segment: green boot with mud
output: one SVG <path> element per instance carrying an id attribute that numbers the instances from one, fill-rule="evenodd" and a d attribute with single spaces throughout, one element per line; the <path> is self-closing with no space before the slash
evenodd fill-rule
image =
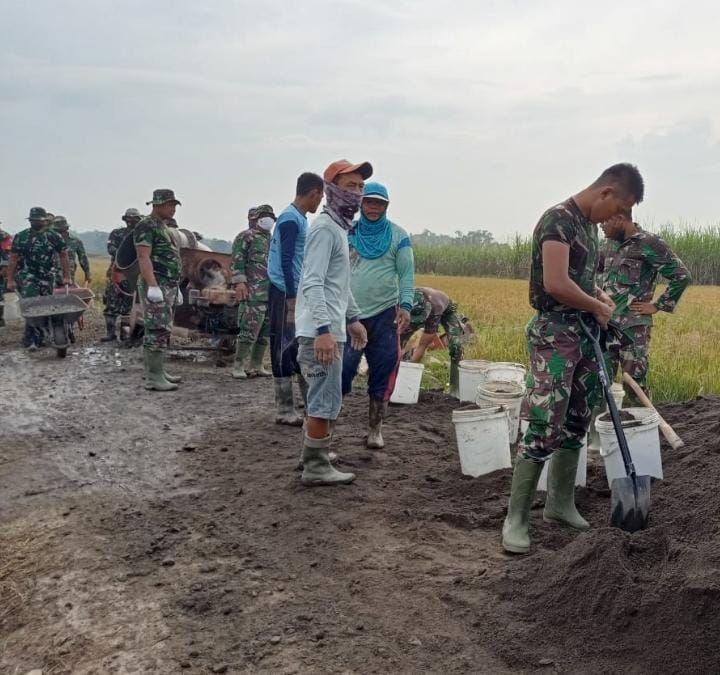
<path id="1" fill-rule="evenodd" d="M 164 375 L 163 365 L 164 353 L 161 351 L 156 351 L 144 349 L 144 357 L 146 373 L 146 380 L 145 388 L 149 390 L 162 391 L 173 391 L 178 389 L 177 384 L 172 383 L 167 380 Z"/>
<path id="2" fill-rule="evenodd" d="M 293 393 L 292 377 L 274 378 L 276 411 L 275 422 L 277 424 L 299 427 L 303 426 L 303 416 L 298 413 L 295 409 Z"/>
<path id="3" fill-rule="evenodd" d="M 355 474 L 341 472 L 334 468 L 330 460 L 328 448 L 332 437 L 329 435 L 321 439 L 316 439 L 305 436 L 302 456 L 303 470 L 301 478 L 302 484 L 309 487 L 318 486 L 332 486 L 352 483 L 355 479 Z"/>
<path id="4" fill-rule="evenodd" d="M 554 452 L 549 462 L 547 486 L 547 493 L 543 517 L 546 522 L 554 522 L 584 531 L 590 529 L 590 524 L 578 513 L 574 499 L 575 481 L 580 451 L 564 448 L 560 448 Z"/>
<path id="5" fill-rule="evenodd" d="M 251 344 L 237 341 L 232 373 L 232 377 L 236 379 L 247 379 L 248 375 L 245 368 L 245 365 L 251 349 Z"/>
<path id="6" fill-rule="evenodd" d="M 268 346 L 264 344 L 254 343 L 250 360 L 250 365 L 247 373 L 248 377 L 271 377 L 272 373 L 266 370 L 263 366 L 263 360 Z"/>
<path id="7" fill-rule="evenodd" d="M 530 511 L 542 470 L 543 464 L 518 456 L 514 469 L 507 515 L 504 522 L 502 532 L 502 545 L 505 551 L 520 554 L 528 553 L 530 549 L 529 527 Z"/>
<path id="8" fill-rule="evenodd" d="M 366 447 L 370 449 L 381 449 L 385 447 L 384 440 L 382 434 L 382 429 L 383 421 L 387 413 L 388 403 L 371 398 L 369 401 L 369 428 Z"/>
<path id="9" fill-rule="evenodd" d="M 106 315 L 105 317 L 106 335 L 99 339 L 102 342 L 110 342 L 115 341 L 117 337 L 116 332 L 116 317 Z"/>

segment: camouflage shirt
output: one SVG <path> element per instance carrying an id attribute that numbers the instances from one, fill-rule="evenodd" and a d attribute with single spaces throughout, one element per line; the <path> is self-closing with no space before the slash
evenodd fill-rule
<path id="1" fill-rule="evenodd" d="M 547 241 L 556 241 L 570 246 L 568 277 L 589 295 L 596 297 L 596 275 L 598 263 L 598 237 L 597 226 L 589 221 L 580 210 L 574 200 L 571 198 L 545 211 L 534 230 L 532 242 L 529 296 L 531 306 L 539 311 L 558 312 L 570 311 L 575 309 L 558 301 L 544 289 L 543 276 L 542 244 Z"/>
<path id="2" fill-rule="evenodd" d="M 425 333 L 430 334 L 437 333 L 443 315 L 449 307 L 453 304 L 451 299 L 443 292 L 436 289 L 428 288 L 416 288 L 414 291 L 413 304 L 410 313 L 410 330 L 413 331 L 423 328 Z"/>
<path id="3" fill-rule="evenodd" d="M 10 252 L 18 255 L 17 278 L 30 280 L 32 278 L 51 284 L 54 280 L 54 259 L 55 255 L 67 250 L 67 245 L 63 237 L 53 229 L 45 229 L 38 231 L 28 228 L 15 235 Z"/>
<path id="4" fill-rule="evenodd" d="M 232 280 L 234 284 L 244 282 L 248 284 L 249 295 L 248 302 L 268 303 L 269 283 L 267 262 L 271 238 L 271 234 L 256 227 L 252 227 L 243 231 L 234 240 L 232 250 Z"/>
<path id="5" fill-rule="evenodd" d="M 170 230 L 163 221 L 148 215 L 143 218 L 136 226 L 133 231 L 133 236 L 136 247 L 146 246 L 150 248 L 150 257 L 157 282 L 161 285 L 170 285 L 177 284 L 180 278 L 181 270 L 181 262 L 178 249 L 172 238 Z"/>
<path id="6" fill-rule="evenodd" d="M 73 235 L 69 235 L 65 240 L 67 245 L 68 255 L 70 266 L 71 277 L 74 281 L 76 271 L 79 263 L 87 279 L 90 277 L 90 264 L 82 241 L 77 237 Z M 63 279 L 62 268 L 58 252 L 53 257 L 56 274 L 56 283 L 61 286 Z"/>
<path id="7" fill-rule="evenodd" d="M 691 282 L 690 272 L 681 261 L 658 235 L 638 229 L 638 232 L 623 241 L 607 240 L 604 247 L 602 269 L 602 287 L 616 304 L 614 318 L 624 327 L 643 325 L 652 325 L 652 315 L 637 315 L 630 311 L 629 306 L 633 301 L 649 302 L 653 299 L 659 275 L 668 281 L 667 288 L 654 303 L 660 311 L 673 312 L 684 291 Z"/>

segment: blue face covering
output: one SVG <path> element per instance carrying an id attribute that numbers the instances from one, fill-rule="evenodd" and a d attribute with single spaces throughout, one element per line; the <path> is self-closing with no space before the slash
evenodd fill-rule
<path id="1" fill-rule="evenodd" d="M 387 207 L 381 217 L 374 221 L 367 218 L 361 210 L 361 215 L 355 227 L 349 234 L 349 242 L 358 252 L 360 256 L 366 259 L 375 259 L 384 255 L 389 249 L 392 239 L 392 223 L 387 217 Z M 387 192 L 384 186 L 378 183 L 369 183 L 365 185 L 364 196 L 371 197 L 377 195 L 387 197 Z"/>

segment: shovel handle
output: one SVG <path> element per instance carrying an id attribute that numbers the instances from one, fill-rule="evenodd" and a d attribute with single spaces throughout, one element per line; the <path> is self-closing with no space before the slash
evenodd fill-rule
<path id="1" fill-rule="evenodd" d="M 684 446 L 684 442 L 682 440 L 673 429 L 662 417 L 658 412 L 659 422 L 659 427 L 664 436 L 673 449 L 678 449 Z M 623 373 L 623 382 L 629 386 L 643 405 L 657 413 L 657 411 L 645 393 L 631 375 L 627 373 Z"/>

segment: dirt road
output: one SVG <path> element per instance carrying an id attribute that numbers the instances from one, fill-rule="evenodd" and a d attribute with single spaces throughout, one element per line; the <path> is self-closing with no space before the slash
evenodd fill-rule
<path id="1" fill-rule="evenodd" d="M 501 552 L 498 539 L 510 480 L 507 470 L 472 481 L 460 475 L 450 418 L 454 400 L 429 392 L 415 408 L 392 408 L 386 431 L 387 451 L 371 453 L 362 447 L 366 400 L 360 391 L 349 398 L 335 434 L 342 467 L 359 474 L 352 487 L 306 490 L 298 482 L 299 431 L 273 425 L 271 383 L 267 380 L 233 382 L 228 370 L 207 362 L 172 361 L 171 367 L 186 379 L 178 393 L 161 394 L 144 391 L 139 351 L 93 345 L 92 321 L 81 344 L 60 361 L 50 352 L 24 353 L 0 339 L 2 418 L 0 440 L 0 673 L 83 673 L 518 672 L 718 672 L 720 657 L 715 641 L 720 629 L 720 532 L 716 486 L 720 477 L 719 411 L 717 398 L 663 408 L 688 445 L 673 456 L 666 447 L 666 482 L 653 484 L 652 528 L 632 536 L 607 528 L 608 492 L 601 466 L 591 465 L 589 488 L 578 490 L 579 507 L 595 528 L 582 535 L 541 522 L 541 493 L 533 513 L 533 556 L 512 559 Z"/>

